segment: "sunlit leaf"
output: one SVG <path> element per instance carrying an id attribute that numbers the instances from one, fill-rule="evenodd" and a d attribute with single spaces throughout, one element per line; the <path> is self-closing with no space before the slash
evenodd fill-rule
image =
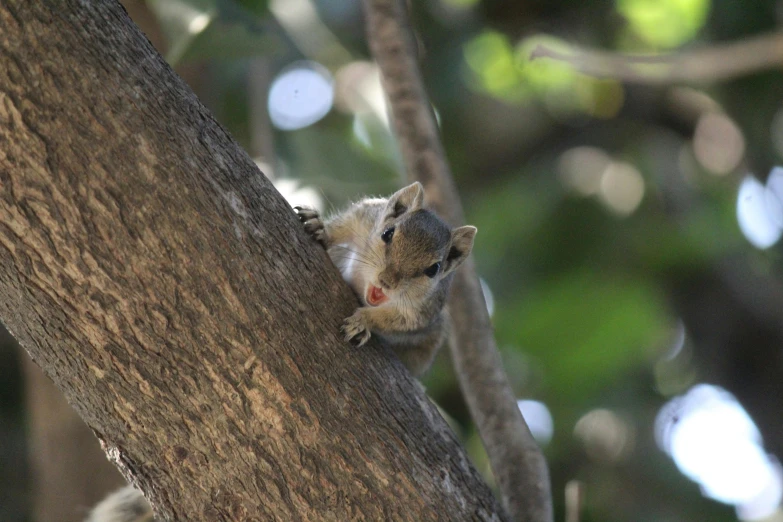
<path id="1" fill-rule="evenodd" d="M 479 89 L 507 101 L 519 101 L 527 98 L 527 90 L 517 69 L 511 43 L 505 35 L 494 31 L 485 31 L 466 43 L 463 49 L 464 56 L 468 72 L 468 81 Z"/>
<path id="2" fill-rule="evenodd" d="M 693 39 L 705 23 L 711 4 L 711 0 L 616 0 L 616 8 L 628 21 L 630 27 L 639 38 L 654 47 L 667 48 L 673 48 Z"/>
<path id="3" fill-rule="evenodd" d="M 540 45 L 555 51 L 570 53 L 571 49 L 564 41 L 548 36 L 536 36 L 523 40 L 516 49 L 516 59 L 524 79 L 536 92 L 569 89 L 578 79 L 578 74 L 571 65 L 561 61 L 550 59 L 539 59 L 531 60 L 530 56 L 535 48 Z"/>

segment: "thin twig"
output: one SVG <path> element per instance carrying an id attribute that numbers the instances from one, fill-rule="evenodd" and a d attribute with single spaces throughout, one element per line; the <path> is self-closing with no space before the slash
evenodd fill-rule
<path id="1" fill-rule="evenodd" d="M 453 322 L 452 355 L 462 390 L 485 446 L 508 513 L 514 520 L 528 522 L 551 522 L 553 517 L 549 479 L 547 465 L 520 412 L 504 371 L 494 339 L 482 291 L 471 260 L 456 275 L 449 304 Z M 392 110 L 396 133 L 410 182 L 419 180 L 424 186 L 430 205 L 452 225 L 462 224 L 464 220 L 461 204 L 445 156 L 432 110 L 418 69 L 415 40 L 409 22 L 405 0 L 364 0 L 368 39 L 373 54 L 380 68 Z"/>
<path id="2" fill-rule="evenodd" d="M 590 76 L 615 79 L 630 83 L 654 85 L 665 85 L 681 83 L 711 83 L 728 80 L 760 71 L 783 67 L 783 32 L 777 31 L 736 42 L 671 54 L 651 55 L 625 55 L 608 52 L 575 48 L 566 52 L 560 51 L 543 44 L 536 46 L 530 56 L 531 60 L 546 58 L 567 63 L 578 71 Z"/>
<path id="3" fill-rule="evenodd" d="M 565 493 L 565 502 L 566 522 L 580 522 L 584 503 L 584 487 L 581 481 L 575 480 L 571 480 L 566 484 Z"/>

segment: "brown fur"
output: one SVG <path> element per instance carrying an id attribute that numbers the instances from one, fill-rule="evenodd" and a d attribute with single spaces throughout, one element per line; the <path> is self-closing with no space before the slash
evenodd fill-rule
<path id="1" fill-rule="evenodd" d="M 362 346 L 373 333 L 390 345 L 412 373 L 418 376 L 425 372 L 445 337 L 444 307 L 454 271 L 470 254 L 476 231 L 475 227 L 466 226 L 452 229 L 436 215 L 423 207 L 424 192 L 420 183 L 415 183 L 400 190 L 387 199 L 377 198 L 365 199 L 353 204 L 345 211 L 323 221 L 314 209 L 295 207 L 307 231 L 326 248 L 332 260 L 364 305 L 345 321 L 343 328 L 347 340 Z M 389 299 L 378 306 L 368 306 L 366 294 L 369 284 L 382 288 Z M 433 278 L 423 272 L 436 263 L 440 263 L 440 270 Z M 391 240 L 386 244 L 381 235 L 392 227 L 394 231 Z"/>

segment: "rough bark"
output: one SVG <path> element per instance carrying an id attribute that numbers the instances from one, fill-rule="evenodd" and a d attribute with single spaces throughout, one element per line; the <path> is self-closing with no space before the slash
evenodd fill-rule
<path id="1" fill-rule="evenodd" d="M 27 422 L 31 484 L 32 521 L 41 522 L 77 522 L 83 520 L 90 507 L 102 499 L 110 491 L 124 485 L 122 477 L 106 458 L 92 432 L 65 400 L 62 393 L 26 355 L 22 353 L 25 385 L 25 406 Z"/>
<path id="2" fill-rule="evenodd" d="M 94 431 L 126 478 L 142 490 L 165 518 L 173 520 L 500 520 L 499 507 L 436 411 L 390 352 L 375 343 L 356 350 L 342 341 L 338 328 L 357 303 L 320 247 L 307 238 L 287 204 L 146 41 L 117 2 L 0 0 L 0 318 Z"/>
<path id="3" fill-rule="evenodd" d="M 448 304 L 453 324 L 451 342 L 452 356 L 460 385 L 489 457 L 506 508 L 513 519 L 528 522 L 550 522 L 553 516 L 548 467 L 520 412 L 503 367 L 479 282 L 471 259 L 456 274 Z M 460 201 L 441 142 L 435 118 L 418 69 L 415 41 L 408 16 L 405 0 L 364 0 L 368 39 L 374 57 L 380 68 L 393 115 L 395 130 L 410 182 L 417 180 L 424 185 L 429 205 L 454 226 L 465 224 Z"/>
<path id="4" fill-rule="evenodd" d="M 107 458 L 94 434 L 68 403 L 61 392 L 24 351 L 19 349 L 24 374 L 25 408 L 30 476 L 30 500 L 32 521 L 41 522 L 75 522 L 83 520 L 90 508 L 112 491 L 124 486 L 124 481 L 117 469 Z M 158 51 L 162 53 L 163 38 L 151 14 L 141 0 L 124 0 L 123 5 L 131 17 L 147 36 Z"/>

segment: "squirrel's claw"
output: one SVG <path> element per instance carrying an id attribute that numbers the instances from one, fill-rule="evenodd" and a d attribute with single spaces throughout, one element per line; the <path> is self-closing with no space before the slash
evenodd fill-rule
<path id="1" fill-rule="evenodd" d="M 345 320 L 341 328 L 342 331 L 345 335 L 344 339 L 348 342 L 357 347 L 363 346 L 371 338 L 371 333 L 360 310 L 357 310 L 354 314 Z"/>
<path id="2" fill-rule="evenodd" d="M 297 206 L 293 208 L 297 214 L 299 218 L 303 223 L 311 219 L 318 219 L 319 215 L 318 211 L 312 208 L 303 206 Z"/>
<path id="3" fill-rule="evenodd" d="M 327 236 L 324 224 L 319 215 L 318 211 L 309 207 L 296 206 L 294 209 L 299 219 L 304 225 L 304 229 L 310 236 L 321 244 L 325 249 L 327 246 Z"/>

